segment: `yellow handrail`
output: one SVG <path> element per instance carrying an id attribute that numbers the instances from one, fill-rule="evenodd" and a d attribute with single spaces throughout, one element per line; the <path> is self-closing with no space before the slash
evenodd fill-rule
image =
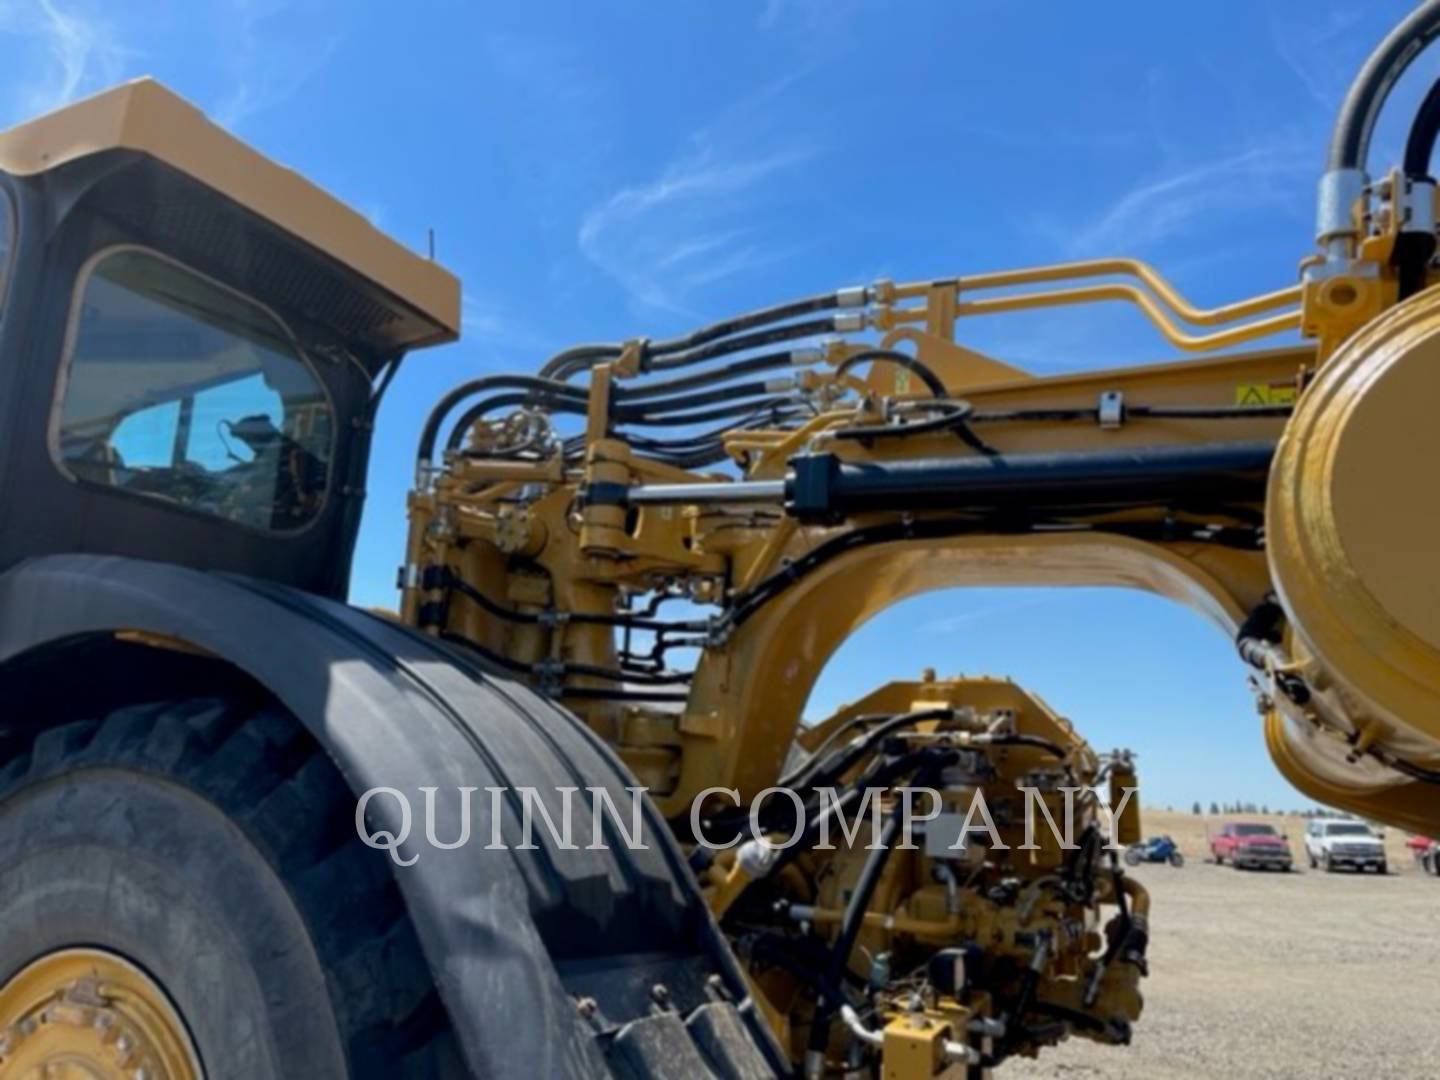
<path id="1" fill-rule="evenodd" d="M 1116 300 L 1128 301 L 1137 305 L 1152 323 L 1173 346 L 1188 351 L 1210 351 L 1288 330 L 1298 329 L 1301 324 L 1301 311 L 1286 312 L 1212 334 L 1194 335 L 1186 334 L 1174 324 L 1150 294 L 1132 285 L 1121 283 L 1107 284 L 957 303 L 955 310 L 956 317 Z M 925 321 L 929 313 L 923 308 L 891 309 L 884 318 L 885 326 Z M 1262 297 L 1243 303 L 1253 305 L 1266 298 Z"/>
<path id="2" fill-rule="evenodd" d="M 1197 308 L 1188 302 L 1152 266 L 1127 257 L 1073 262 L 964 276 L 942 284 L 953 284 L 958 297 L 973 291 L 1097 276 L 1122 275 L 1136 278 L 1154 292 L 1159 299 L 1184 321 L 1201 326 L 1219 325 L 1300 302 L 1301 289 L 1298 285 L 1212 309 Z M 896 300 L 923 296 L 941 282 L 916 282 L 893 287 L 893 296 Z M 1047 296 L 1066 295 L 1068 290 L 1055 293 L 1038 294 Z"/>

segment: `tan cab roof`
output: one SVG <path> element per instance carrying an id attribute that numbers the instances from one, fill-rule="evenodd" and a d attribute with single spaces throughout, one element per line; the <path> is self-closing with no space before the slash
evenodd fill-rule
<path id="1" fill-rule="evenodd" d="M 212 122 L 197 108 L 150 77 L 120 85 L 0 133 L 0 168 L 17 175 L 33 175 L 103 150 L 127 149 L 146 153 L 224 195 L 363 276 L 435 324 L 437 340 L 454 337 L 460 330 L 460 286 L 458 280 L 441 266 L 418 255 L 379 231 L 365 218 L 289 168 L 276 164 Z"/>

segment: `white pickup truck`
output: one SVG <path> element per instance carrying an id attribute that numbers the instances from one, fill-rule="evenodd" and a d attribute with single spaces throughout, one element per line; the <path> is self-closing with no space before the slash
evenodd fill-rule
<path id="1" fill-rule="evenodd" d="M 1327 872 L 1346 866 L 1359 870 L 1373 868 L 1383 875 L 1388 871 L 1383 840 L 1364 822 L 1352 820 L 1318 820 L 1310 821 L 1306 829 L 1304 843 L 1309 864 L 1312 869 L 1322 865 Z"/>

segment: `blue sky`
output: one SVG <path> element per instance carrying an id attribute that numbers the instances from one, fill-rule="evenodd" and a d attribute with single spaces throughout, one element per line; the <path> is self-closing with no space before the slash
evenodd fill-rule
<path id="1" fill-rule="evenodd" d="M 382 412 L 353 590 L 356 602 L 388 605 L 405 534 L 402 509 L 418 431 L 430 403 L 455 382 L 484 371 L 536 368 L 548 353 L 575 341 L 673 333 L 708 318 L 832 287 L 1123 253 L 1152 260 L 1197 302 L 1208 305 L 1287 285 L 1309 247 L 1318 164 L 1338 102 L 1365 53 L 1410 6 L 1402 2 L 1025 3 L 657 2 L 329 4 L 256 0 L 85 3 L 75 0 L 0 2 L 0 119 L 8 123 L 136 74 L 153 73 L 264 151 L 321 184 L 418 249 L 433 226 L 440 258 L 465 282 L 465 340 L 411 358 Z M 1096 745 L 1136 748 L 1149 803 L 1246 799 L 1289 806 L 1302 803 L 1267 762 L 1243 671 L 1228 642 L 1194 614 L 1149 595 L 1092 590 L 958 590 L 915 599 L 875 619 L 835 657 L 815 693 L 811 715 L 919 668 L 1013 674 L 1075 720 Z M 1115 309 L 977 321 L 961 331 L 970 344 L 1041 373 L 1166 358 L 1163 346 L 1135 314 Z M 1407 110 L 1438 72 L 1431 55 L 1401 85 L 1376 142 L 1387 162 L 1402 139 Z"/>

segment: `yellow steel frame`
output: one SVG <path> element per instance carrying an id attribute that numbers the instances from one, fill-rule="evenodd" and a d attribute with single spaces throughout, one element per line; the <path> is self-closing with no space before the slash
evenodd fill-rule
<path id="1" fill-rule="evenodd" d="M 1372 311 L 1394 293 L 1384 264 L 1205 310 L 1190 303 L 1154 269 L 1135 260 L 1109 259 L 873 288 L 870 320 L 887 347 L 905 344 L 944 380 L 949 394 L 980 410 L 1093 408 L 1099 394 L 1116 391 L 1135 404 L 1206 406 L 1294 402 L 1322 364 L 1356 328 L 1356 309 Z M 968 536 L 861 548 L 834 560 L 788 589 L 736 632 L 704 649 L 684 709 L 667 710 L 575 698 L 571 702 L 635 769 L 669 815 L 679 816 L 707 786 L 735 787 L 747 798 L 776 779 L 811 688 L 827 660 L 854 630 L 883 609 L 927 590 L 967 584 L 1108 584 L 1146 589 L 1186 603 L 1229 634 L 1274 586 L 1266 554 L 1188 542 L 1157 542 L 1095 532 Z M 414 493 L 408 562 L 417 568 L 445 565 L 498 602 L 531 612 L 614 613 L 622 596 L 680 581 L 702 602 L 742 590 L 846 529 L 877 523 L 873 516 L 830 527 L 802 525 L 767 508 L 666 506 L 630 513 L 612 506 L 576 507 L 576 493 L 589 484 L 697 483 L 707 477 L 658 464 L 608 434 L 608 403 L 613 380 L 631 377 L 634 362 L 596 368 L 590 389 L 589 452 L 582 468 L 557 462 L 526 466 L 479 456 L 453 459 L 431 487 Z M 976 315 L 1113 301 L 1133 302 L 1172 345 L 1211 354 L 1192 360 L 1039 378 L 956 343 L 957 322 Z M 792 454 L 819 448 L 856 462 L 970 454 L 953 436 L 938 434 L 864 445 L 831 437 L 836 427 L 877 420 L 881 401 L 919 399 L 904 369 L 875 363 L 864 381 L 805 371 L 801 380 L 827 407 L 799 429 L 736 432 L 725 443 L 747 480 L 781 477 Z M 1175 417 L 1106 427 L 1096 424 L 999 422 L 985 426 L 985 437 L 1003 453 L 1279 440 L 1286 420 L 1270 411 L 1219 423 Z M 616 658 L 613 632 L 598 626 L 514 627 L 497 622 L 472 602 L 451 598 L 448 630 L 528 666 L 561 661 L 609 666 Z M 1300 787 L 1318 798 L 1411 825 L 1440 830 L 1440 810 L 1415 811 L 1412 790 L 1393 775 L 1358 775 L 1352 784 L 1318 783 L 1305 745 L 1290 740 L 1288 770 Z M 1216 354 L 1239 343 L 1301 328 L 1318 341 L 1256 352 Z M 1093 279 L 1105 282 L 971 300 L 973 294 Z M 406 590 L 404 616 L 413 622 L 434 594 L 416 586 Z M 521 511 L 500 498 L 533 481 L 546 488 Z M 840 340 L 826 350 L 831 366 L 874 345 Z M 1230 521 L 1262 519 L 1263 505 L 1228 507 Z M 1154 520 L 1167 513 L 1159 505 L 1130 515 Z M 570 687 L 601 688 L 595 679 L 575 678 Z M 1181 324 L 1220 329 L 1192 335 Z"/>

